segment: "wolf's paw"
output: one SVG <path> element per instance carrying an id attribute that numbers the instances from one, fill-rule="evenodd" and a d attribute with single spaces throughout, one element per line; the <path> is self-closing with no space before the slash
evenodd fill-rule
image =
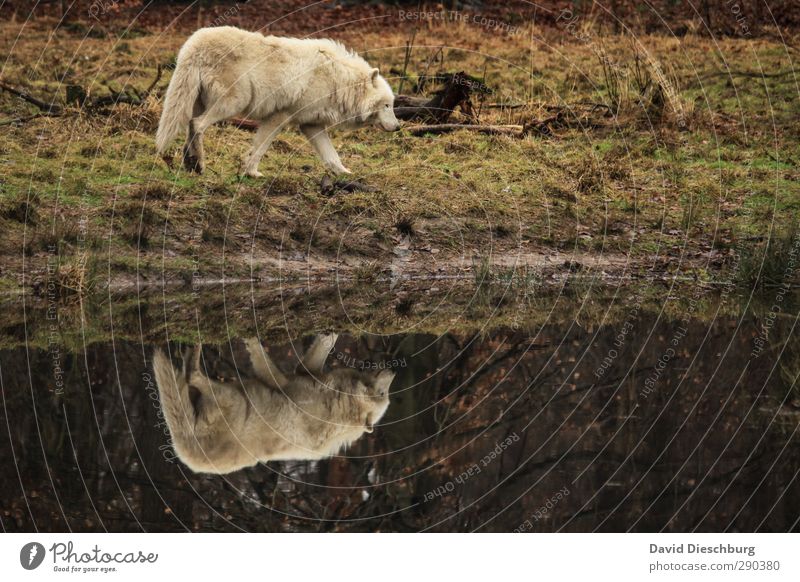
<path id="1" fill-rule="evenodd" d="M 245 175 L 252 178 L 260 178 L 264 177 L 264 174 L 257 170 L 247 170 L 244 172 L 244 176 Z"/>
<path id="2" fill-rule="evenodd" d="M 334 333 L 329 333 L 331 334 L 320 335 L 318 339 L 320 346 L 327 352 L 325 353 L 330 353 L 334 347 L 338 338 L 338 334 Z"/>
<path id="3" fill-rule="evenodd" d="M 351 170 L 347 168 L 339 163 L 325 163 L 327 169 L 336 176 L 347 174 L 352 174 Z"/>
<path id="4" fill-rule="evenodd" d="M 256 356 L 260 356 L 263 351 L 263 347 L 260 342 L 258 338 L 254 337 L 246 339 L 244 343 L 249 354 L 251 359 L 255 359 Z"/>
<path id="5" fill-rule="evenodd" d="M 183 161 L 184 166 L 187 171 L 192 172 L 199 174 L 202 174 L 204 169 L 204 165 L 202 161 L 194 155 L 188 154 L 184 154 Z"/>

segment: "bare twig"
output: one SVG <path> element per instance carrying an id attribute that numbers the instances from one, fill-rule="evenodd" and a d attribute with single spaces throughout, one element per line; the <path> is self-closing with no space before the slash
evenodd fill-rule
<path id="1" fill-rule="evenodd" d="M 163 71 L 161 64 L 157 64 L 157 71 L 156 76 L 152 83 L 148 87 L 145 91 L 141 98 L 143 102 L 152 92 L 158 83 L 161 79 Z"/>
<path id="2" fill-rule="evenodd" d="M 428 74 L 431 66 L 438 55 L 441 54 L 443 60 L 443 52 L 444 44 L 438 48 L 428 60 L 423 74 L 419 77 L 419 81 L 413 91 L 418 94 L 423 92 L 425 88 L 426 83 L 429 78 Z M 402 89 L 402 85 L 401 83 L 400 89 Z M 404 74 L 405 76 L 405 69 Z"/>
<path id="3" fill-rule="evenodd" d="M 400 82 L 398 93 L 402 93 L 403 86 L 407 77 L 407 68 L 410 61 L 411 53 L 413 49 L 413 45 L 417 31 L 417 27 L 415 26 L 412 32 L 410 40 L 406 41 L 405 55 L 404 60 L 404 65 Z"/>

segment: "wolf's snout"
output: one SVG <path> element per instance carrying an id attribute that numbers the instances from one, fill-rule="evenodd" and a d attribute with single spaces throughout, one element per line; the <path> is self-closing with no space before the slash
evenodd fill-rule
<path id="1" fill-rule="evenodd" d="M 391 132 L 396 132 L 400 130 L 401 126 L 399 122 L 390 125 L 382 124 L 382 128 L 384 131 Z"/>

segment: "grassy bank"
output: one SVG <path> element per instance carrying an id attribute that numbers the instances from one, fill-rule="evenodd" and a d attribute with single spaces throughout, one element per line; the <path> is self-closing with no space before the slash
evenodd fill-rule
<path id="1" fill-rule="evenodd" d="M 260 164 L 266 179 L 237 178 L 236 172 L 252 135 L 231 127 L 215 127 L 206 134 L 207 173 L 200 177 L 170 170 L 153 153 L 153 138 L 168 70 L 142 105 L 123 104 L 90 111 L 65 102 L 65 85 L 82 86 L 92 98 L 126 91 L 129 96 L 142 95 L 156 77 L 156 68 L 171 63 L 186 35 L 144 30 L 111 39 L 41 22 L 0 24 L 0 46 L 9 57 L 1 75 L 3 82 L 61 107 L 60 116 L 43 116 L 39 108 L 7 92 L 0 92 L 0 257 L 0 289 L 41 288 L 54 272 L 65 293 L 139 278 L 189 285 L 196 277 L 325 278 L 373 279 L 389 276 L 401 257 L 405 275 L 422 277 L 445 273 L 471 278 L 478 264 L 507 264 L 514 257 L 568 260 L 578 255 L 607 273 L 655 272 L 725 279 L 732 268 L 746 286 L 761 278 L 763 259 L 777 247 L 791 247 L 800 201 L 798 88 L 789 50 L 774 40 L 597 36 L 589 28 L 520 29 L 520 34 L 505 35 L 468 23 L 435 23 L 415 31 L 410 53 L 411 25 L 391 33 L 340 29 L 335 35 L 382 69 L 396 90 L 411 93 L 425 74 L 464 71 L 483 80 L 494 92 L 473 103 L 478 124 L 534 124 L 537 129 L 521 137 L 459 131 L 441 135 L 381 134 L 366 130 L 335 137 L 343 162 L 376 191 L 324 195 L 319 186 L 324 171 L 300 135 L 285 132 Z M 782 276 L 780 263 L 774 267 L 773 279 Z M 421 94 L 437 89 L 429 82 Z"/>

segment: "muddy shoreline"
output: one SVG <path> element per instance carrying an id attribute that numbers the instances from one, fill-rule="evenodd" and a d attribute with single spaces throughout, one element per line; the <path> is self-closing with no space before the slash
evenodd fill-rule
<path id="1" fill-rule="evenodd" d="M 702 270 L 712 272 L 719 266 L 697 257 L 685 257 L 681 260 L 634 258 L 623 254 L 571 252 L 548 249 L 496 249 L 489 255 L 443 253 L 429 247 L 418 249 L 403 242 L 387 257 L 342 256 L 326 257 L 316 253 L 305 254 L 294 252 L 284 255 L 261 252 L 245 255 L 224 254 L 216 265 L 190 269 L 177 269 L 166 260 L 161 268 L 153 268 L 152 254 L 136 255 L 142 267 L 128 271 L 114 270 L 109 253 L 85 255 L 84 263 L 94 262 L 92 289 L 117 294 L 127 294 L 147 289 L 192 290 L 228 285 L 270 285 L 278 283 L 300 283 L 318 286 L 337 283 L 345 285 L 364 283 L 392 288 L 400 284 L 411 284 L 418 287 L 430 286 L 442 281 L 481 283 L 516 278 L 536 279 L 537 284 L 555 288 L 572 278 L 581 277 L 595 281 L 599 285 L 618 286 L 641 280 L 656 282 L 697 280 L 697 273 Z M 29 294 L 35 296 L 42 295 L 47 284 L 59 278 L 57 262 L 71 257 L 41 254 L 21 261 L 7 260 L 3 273 L 7 278 L 13 276 L 17 286 L 0 290 L 0 295 Z M 727 284 L 723 276 L 720 281 L 704 281 L 710 286 Z M 15 262 L 20 263 L 15 272 L 7 267 Z"/>

